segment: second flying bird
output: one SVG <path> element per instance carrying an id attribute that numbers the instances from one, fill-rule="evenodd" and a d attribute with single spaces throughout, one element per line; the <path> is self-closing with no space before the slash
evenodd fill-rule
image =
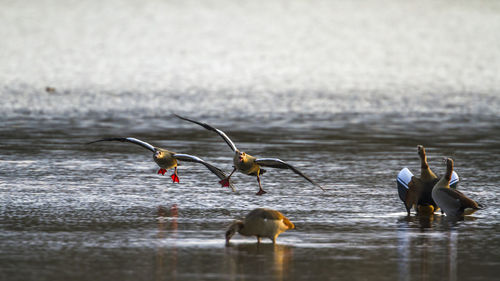
<path id="1" fill-rule="evenodd" d="M 229 186 L 230 184 L 229 180 L 233 173 L 237 170 L 246 175 L 256 176 L 259 186 L 259 191 L 255 194 L 260 195 L 267 193 L 263 189 L 260 180 L 260 175 L 266 171 L 260 166 L 284 169 L 289 169 L 325 191 L 325 189 L 307 176 L 291 165 L 277 158 L 257 158 L 238 150 L 234 143 L 231 140 L 224 132 L 207 124 L 176 115 L 179 118 L 199 125 L 208 130 L 213 131 L 220 135 L 233 151 L 235 153 L 233 158 L 234 168 L 230 175 L 226 178 L 221 180 L 219 183 L 223 186 Z"/>

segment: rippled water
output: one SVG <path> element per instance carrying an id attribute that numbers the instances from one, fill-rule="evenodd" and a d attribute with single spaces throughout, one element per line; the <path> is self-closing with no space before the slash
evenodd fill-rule
<path id="1" fill-rule="evenodd" d="M 230 1 L 128 1 L 48 1 L 36 2 L 2 1 L 0 12 L 0 170 L 0 280 L 12 280 L 337 280 L 492 280 L 500 273 L 500 252 L 498 200 L 500 137 L 500 55 L 499 44 L 500 6 L 494 1 L 462 2 L 340 1 L 253 1 L 247 4 Z M 179 168 L 180 184 L 173 184 L 168 176 L 159 176 L 150 152 L 132 144 L 114 143 L 84 144 L 101 137 L 133 136 L 169 150 L 196 155 L 229 172 L 233 153 L 217 135 L 174 117 L 173 112 L 204 121 L 224 130 L 241 149 L 255 156 L 278 157 L 291 163 L 329 190 L 324 192 L 289 171 L 269 169 L 261 180 L 268 193 L 257 197 L 258 184 L 253 177 L 235 173 L 236 193 L 217 185 L 218 179 L 202 166 L 187 163 Z M 464 220 L 455 221 L 438 214 L 430 218 L 408 217 L 396 191 L 395 177 L 403 166 L 418 172 L 417 143 L 426 146 L 431 167 L 439 174 L 444 173 L 443 156 L 452 156 L 461 179 L 459 189 L 486 207 Z M 258 247 L 254 238 L 235 236 L 230 246 L 224 246 L 224 231 L 233 219 L 241 217 L 256 207 L 271 207 L 284 213 L 298 228 L 281 234 L 275 247 L 267 240 Z M 54 92 L 44 90 L 48 86 L 56 88 Z"/>

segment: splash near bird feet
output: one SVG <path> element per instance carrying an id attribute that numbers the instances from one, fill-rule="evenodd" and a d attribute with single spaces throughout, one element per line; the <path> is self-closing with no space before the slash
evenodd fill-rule
<path id="1" fill-rule="evenodd" d="M 176 174 L 172 174 L 171 177 L 173 181 L 173 183 L 177 183 L 175 182 L 179 183 L 180 181 L 179 182 L 179 178 Z"/>
<path id="2" fill-rule="evenodd" d="M 162 168 L 158 170 L 157 174 L 160 174 L 165 175 L 165 174 L 167 170 Z"/>

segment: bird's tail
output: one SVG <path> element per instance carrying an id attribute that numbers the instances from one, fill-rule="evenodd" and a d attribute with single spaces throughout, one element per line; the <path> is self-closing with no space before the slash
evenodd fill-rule
<path id="1" fill-rule="evenodd" d="M 288 228 L 289 229 L 294 229 L 295 227 L 295 226 L 290 220 L 285 217 L 286 218 L 283 218 L 284 225 L 285 224 Z"/>

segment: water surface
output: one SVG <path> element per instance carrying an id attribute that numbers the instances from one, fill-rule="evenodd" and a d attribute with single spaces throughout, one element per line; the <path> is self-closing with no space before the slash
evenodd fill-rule
<path id="1" fill-rule="evenodd" d="M 406 3 L 398 1 L 335 2 L 323 1 L 261 1 L 237 4 L 230 1 L 130 1 L 84 2 L 48 1 L 25 3 L 4 0 L 1 4 L 0 90 L 0 279 L 5 280 L 402 280 L 491 280 L 500 273 L 499 204 L 497 199 L 500 161 L 500 92 L 498 36 L 500 10 L 496 2 L 457 3 L 453 1 Z M 268 194 L 257 196 L 257 180 L 239 173 L 234 176 L 237 192 L 218 186 L 218 179 L 202 166 L 186 163 L 179 168 L 180 184 L 173 184 L 168 176 L 159 176 L 150 152 L 136 145 L 119 143 L 84 144 L 101 137 L 132 136 L 173 151 L 197 155 L 230 173 L 232 152 L 217 135 L 174 117 L 175 113 L 202 120 L 224 130 L 242 150 L 256 156 L 280 158 L 292 164 L 328 189 L 324 192 L 289 171 L 269 169 L 261 181 Z M 444 174 L 443 156 L 452 157 L 461 180 L 458 188 L 486 208 L 459 222 L 438 214 L 430 218 L 408 217 L 397 194 L 395 177 L 402 167 L 418 170 L 417 144 L 425 145 L 433 171 Z M 298 228 L 280 235 L 277 246 L 267 241 L 258 246 L 255 239 L 235 236 L 228 247 L 223 243 L 226 226 L 256 207 L 271 207 L 284 213 Z M 55 87 L 55 92 L 44 91 L 47 86 Z"/>

